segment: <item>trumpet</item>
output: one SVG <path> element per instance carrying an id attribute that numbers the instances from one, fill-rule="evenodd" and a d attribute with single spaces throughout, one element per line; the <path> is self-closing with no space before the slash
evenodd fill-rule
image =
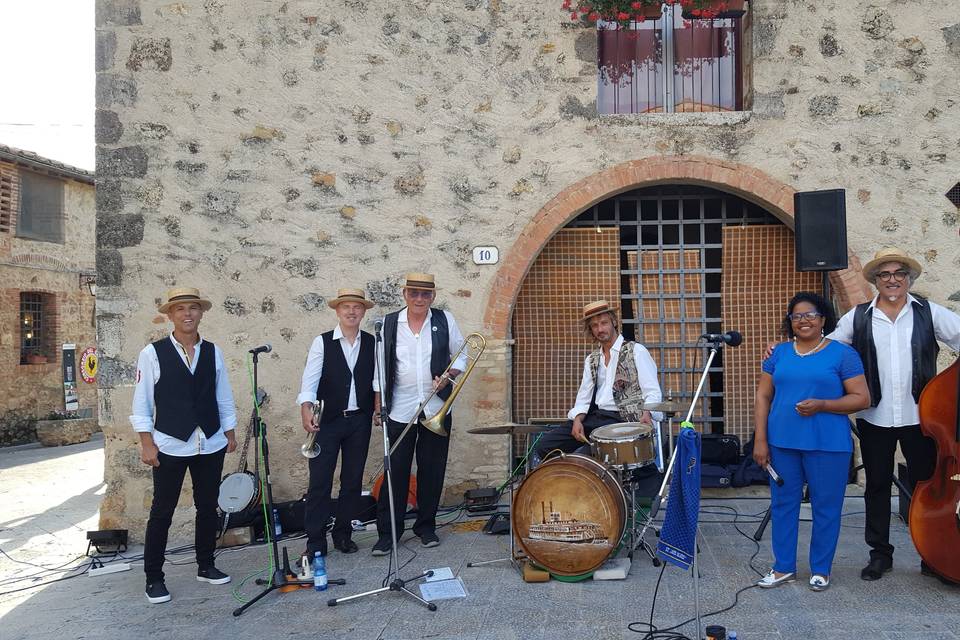
<path id="1" fill-rule="evenodd" d="M 301 447 L 300 451 L 303 456 L 309 459 L 316 458 L 320 453 L 320 446 L 316 442 L 316 438 L 317 432 L 310 432 L 306 441 Z M 319 401 L 313 405 L 313 422 L 319 426 L 320 418 L 322 410 L 322 405 Z"/>
<path id="2" fill-rule="evenodd" d="M 441 380 L 450 380 L 449 373 L 456 361 L 465 353 L 469 363 L 460 377 L 456 380 L 449 396 L 436 414 L 419 422 L 426 428 L 435 434 L 445 437 L 449 436 L 444 428 L 443 423 L 453 403 L 486 347 L 486 339 L 479 333 L 472 333 L 467 336 L 457 351 L 452 356 L 449 364 L 440 376 Z M 421 402 L 415 413 L 396 440 L 390 450 L 391 455 L 425 407 L 437 392 L 437 387 Z"/>

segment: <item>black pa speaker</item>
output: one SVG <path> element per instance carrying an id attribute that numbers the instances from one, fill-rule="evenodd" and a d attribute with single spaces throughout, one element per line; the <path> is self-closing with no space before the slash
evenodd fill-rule
<path id="1" fill-rule="evenodd" d="M 796 267 L 797 271 L 830 271 L 844 269 L 848 266 L 845 201 L 845 189 L 802 192 L 794 193 Z"/>

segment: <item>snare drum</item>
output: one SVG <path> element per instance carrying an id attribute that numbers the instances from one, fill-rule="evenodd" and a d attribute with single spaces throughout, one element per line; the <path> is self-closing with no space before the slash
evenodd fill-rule
<path id="1" fill-rule="evenodd" d="M 652 426 L 641 423 L 616 423 L 597 428 L 591 432 L 589 438 L 591 442 L 591 451 L 594 458 L 619 470 L 631 470 L 656 463 L 656 448 L 654 444 L 654 430 Z"/>
<path id="2" fill-rule="evenodd" d="M 624 532 L 628 510 L 626 496 L 615 475 L 606 467 L 590 457 L 566 454 L 545 462 L 525 477 L 515 494 L 512 509 L 513 532 L 520 546 L 530 559 L 554 574 L 562 576 L 575 576 L 591 572 L 600 567 L 617 546 Z"/>
<path id="3" fill-rule="evenodd" d="M 228 474 L 221 482 L 218 499 L 218 505 L 223 512 L 228 514 L 237 513 L 256 503 L 259 497 L 259 485 L 255 475 L 247 471 Z"/>

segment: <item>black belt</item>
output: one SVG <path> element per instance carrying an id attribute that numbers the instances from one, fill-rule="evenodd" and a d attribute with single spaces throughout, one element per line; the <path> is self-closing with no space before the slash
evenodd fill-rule
<path id="1" fill-rule="evenodd" d="M 343 410 L 343 417 L 346 418 L 362 415 L 363 411 L 359 409 L 354 410 Z"/>

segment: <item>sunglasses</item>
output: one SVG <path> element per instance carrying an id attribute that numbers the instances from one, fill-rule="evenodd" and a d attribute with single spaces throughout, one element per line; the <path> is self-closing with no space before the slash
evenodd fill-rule
<path id="1" fill-rule="evenodd" d="M 810 312 L 788 314 L 787 318 L 794 322 L 798 322 L 805 319 L 811 321 L 815 320 L 819 317 L 824 316 L 820 312 L 814 311 L 808 311 Z"/>
<path id="2" fill-rule="evenodd" d="M 412 298 L 431 298 L 434 293 L 433 291 L 413 289 L 407 289 L 406 292 L 407 295 Z"/>
<path id="3" fill-rule="evenodd" d="M 898 270 L 893 272 L 885 271 L 877 272 L 875 277 L 884 282 L 888 282 L 892 277 L 895 281 L 902 282 L 907 278 L 909 274 L 906 270 Z"/>

